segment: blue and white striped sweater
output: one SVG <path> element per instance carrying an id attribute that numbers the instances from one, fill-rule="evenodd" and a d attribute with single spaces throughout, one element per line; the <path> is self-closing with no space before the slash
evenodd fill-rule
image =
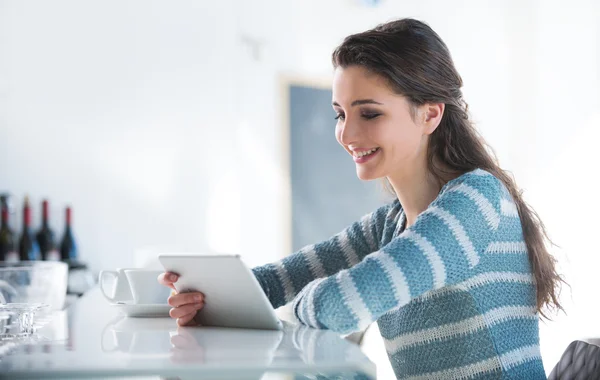
<path id="1" fill-rule="evenodd" d="M 536 309 L 536 291 L 516 206 L 501 181 L 479 168 L 447 183 L 437 197 L 409 228 L 405 228 L 405 217 L 401 206 L 397 200 L 364 217 L 330 239 L 304 248 L 278 262 L 254 268 L 254 272 L 275 309 L 293 300 L 294 313 L 301 323 L 316 328 L 329 329 L 343 334 L 361 330 L 376 320 L 397 379 L 545 379 L 539 347 L 538 316 Z"/>

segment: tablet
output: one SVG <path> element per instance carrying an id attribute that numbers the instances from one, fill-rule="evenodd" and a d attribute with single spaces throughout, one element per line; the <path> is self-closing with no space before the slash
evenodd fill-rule
<path id="1" fill-rule="evenodd" d="M 166 271 L 177 273 L 180 277 L 174 285 L 178 292 L 201 291 L 205 296 L 205 305 L 198 313 L 196 319 L 201 325 L 208 326 L 277 330 L 282 330 L 282 324 L 277 317 L 271 304 L 251 270 L 245 264 L 238 255 L 202 255 L 160 254 L 158 258 Z"/>

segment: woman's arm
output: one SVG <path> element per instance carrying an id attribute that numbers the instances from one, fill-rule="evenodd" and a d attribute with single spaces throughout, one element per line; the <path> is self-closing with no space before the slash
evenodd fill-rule
<path id="1" fill-rule="evenodd" d="M 274 308 L 278 308 L 293 300 L 297 293 L 313 280 L 333 275 L 341 270 L 353 267 L 367 255 L 379 249 L 382 234 L 386 233 L 384 226 L 386 220 L 394 217 L 400 209 L 392 203 L 381 207 L 374 212 L 365 216 L 328 240 L 312 245 L 307 246 L 295 253 L 277 262 L 253 268 L 252 270 Z"/>
<path id="2" fill-rule="evenodd" d="M 468 175 L 464 180 L 454 183 L 442 192 L 423 213 L 419 215 L 415 223 L 378 251 L 367 256 L 358 264 L 333 276 L 314 280 L 299 293 L 293 304 L 295 316 L 303 323 L 312 327 L 330 329 L 343 334 L 363 329 L 386 312 L 404 305 L 413 299 L 429 291 L 460 282 L 472 276 L 481 259 L 480 254 L 486 248 L 499 224 L 501 209 L 500 201 L 501 183 L 493 176 Z"/>

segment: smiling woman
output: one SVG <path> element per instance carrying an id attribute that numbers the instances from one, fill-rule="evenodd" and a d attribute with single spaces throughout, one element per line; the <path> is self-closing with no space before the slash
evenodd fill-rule
<path id="1" fill-rule="evenodd" d="M 315 328 L 328 329 L 344 334 L 363 329 L 377 321 L 391 363 L 398 379 L 545 379 L 539 346 L 539 316 L 549 309 L 558 308 L 557 291 L 562 280 L 555 268 L 555 261 L 545 247 L 545 229 L 533 210 L 524 202 L 514 181 L 498 164 L 469 120 L 467 106 L 462 97 L 462 80 L 443 41 L 428 25 L 414 19 L 402 19 L 347 37 L 333 53 L 334 74 L 332 104 L 337 116 L 336 139 L 355 162 L 358 177 L 363 180 L 385 179 L 391 185 L 396 199 L 362 218 L 328 240 L 307 246 L 280 261 L 255 268 L 254 273 L 273 306 L 277 308 L 291 302 L 295 316 L 302 323 Z M 196 311 L 186 305 L 191 312 L 183 320 L 191 322 Z"/>

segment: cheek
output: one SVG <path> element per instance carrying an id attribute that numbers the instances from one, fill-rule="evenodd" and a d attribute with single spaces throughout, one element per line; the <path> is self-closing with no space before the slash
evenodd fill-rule
<path id="1" fill-rule="evenodd" d="M 380 143 L 382 148 L 395 158 L 395 159 L 413 156 L 418 149 L 420 144 L 420 135 L 418 129 L 413 125 L 403 125 L 395 124 L 393 125 L 387 125 L 373 130 L 373 133 L 377 135 L 376 138 Z"/>

